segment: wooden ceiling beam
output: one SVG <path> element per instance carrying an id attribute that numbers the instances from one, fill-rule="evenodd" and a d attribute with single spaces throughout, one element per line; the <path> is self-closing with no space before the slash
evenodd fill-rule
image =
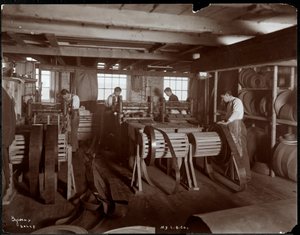
<path id="1" fill-rule="evenodd" d="M 24 40 L 15 33 L 13 32 L 7 32 L 7 33 L 11 39 L 12 39 L 18 44 L 22 46 L 27 46 L 27 44 L 23 41 Z"/>
<path id="2" fill-rule="evenodd" d="M 251 22 L 245 23 L 244 21 L 226 22 L 227 21 L 220 22 L 207 17 L 203 17 L 192 15 L 179 15 L 169 14 L 128 10 L 123 10 L 95 7 L 88 5 L 62 5 L 64 4 L 54 5 L 47 4 L 39 5 L 5 5 L 2 12 L 2 16 L 6 17 L 10 17 L 14 19 L 24 17 L 35 20 L 56 21 L 77 23 L 92 24 L 116 27 L 129 27 L 139 29 L 156 30 L 163 31 L 187 33 L 206 33 L 208 32 L 213 34 L 252 35 L 256 35 L 264 32 L 262 30 L 262 24 L 259 22 Z M 295 9 L 295 21 L 297 19 Z"/>
<path id="3" fill-rule="evenodd" d="M 159 60 L 172 60 L 175 56 L 168 54 L 161 54 L 141 53 L 134 51 L 125 50 L 111 49 L 87 48 L 69 47 L 65 47 L 61 46 L 58 48 L 46 48 L 34 46 L 26 46 L 28 47 L 16 46 L 2 45 L 2 50 L 6 53 L 25 54 L 48 55 L 57 56 L 90 57 L 98 58 L 131 59 L 136 59 Z"/>
<path id="4" fill-rule="evenodd" d="M 76 57 L 76 62 L 77 66 L 81 66 L 82 65 L 81 62 L 81 57 Z"/>
<path id="5" fill-rule="evenodd" d="M 150 76 L 154 76 L 161 77 L 166 76 L 183 77 L 181 76 L 188 77 L 192 77 L 195 75 L 191 73 L 181 73 L 175 72 L 177 73 L 169 72 L 147 71 L 139 70 L 130 70 L 132 71 L 126 70 L 128 71 L 122 70 L 110 70 L 108 71 L 104 69 L 97 69 L 97 72 L 100 73 L 119 74 L 136 75 Z M 74 71 L 79 67 L 75 66 L 67 66 L 47 65 L 42 65 L 41 64 L 40 69 L 44 70 L 63 71 Z M 87 66 L 85 66 L 81 67 L 87 70 L 95 70 L 95 67 Z"/>
<path id="6" fill-rule="evenodd" d="M 151 53 L 160 49 L 167 45 L 166 43 L 156 43 L 155 45 L 148 49 L 148 52 Z"/>
<path id="7" fill-rule="evenodd" d="M 214 35 L 209 34 L 203 35 L 192 35 L 184 33 L 143 30 L 131 29 L 119 29 L 92 25 L 74 24 L 49 22 L 40 22 L 8 19 L 2 16 L 2 32 L 8 31 L 12 31 L 16 33 L 36 34 L 51 33 L 56 35 L 56 37 L 64 37 L 85 38 L 89 37 L 89 39 L 98 40 L 108 40 L 113 41 L 115 40 L 142 43 L 167 43 L 176 44 L 199 45 L 216 46 L 225 45 Z"/>
<path id="8" fill-rule="evenodd" d="M 192 64 L 192 71 L 208 71 L 219 70 L 229 68 L 240 67 L 250 65 L 255 65 L 263 63 L 265 64 L 269 62 L 272 63 L 278 61 L 288 60 L 297 58 L 297 26 L 295 26 L 265 35 L 261 35 L 251 39 L 218 49 L 213 49 L 207 52 Z"/>
<path id="9" fill-rule="evenodd" d="M 59 64 L 65 66 L 63 65 L 67 65 L 66 64 L 64 60 L 61 56 L 57 56 L 56 59 L 58 63 L 59 61 Z"/>
<path id="10" fill-rule="evenodd" d="M 53 47 L 58 47 L 59 45 L 56 38 L 55 34 L 45 33 L 47 34 L 44 34 L 46 39 L 48 40 L 49 44 Z"/>

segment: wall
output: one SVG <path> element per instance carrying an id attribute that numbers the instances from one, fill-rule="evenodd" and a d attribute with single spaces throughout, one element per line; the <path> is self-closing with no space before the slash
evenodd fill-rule
<path id="1" fill-rule="evenodd" d="M 29 77 L 34 79 L 35 77 L 35 62 L 29 61 L 25 61 L 27 62 L 17 62 L 16 65 L 16 73 L 19 75 L 28 75 Z"/>
<path id="2" fill-rule="evenodd" d="M 163 90 L 163 77 L 145 76 L 137 76 L 131 75 L 133 76 L 128 76 L 127 86 L 128 88 L 128 92 L 127 96 L 129 101 L 135 102 L 146 101 L 147 97 L 151 95 L 154 88 L 157 87 L 162 90 Z"/>

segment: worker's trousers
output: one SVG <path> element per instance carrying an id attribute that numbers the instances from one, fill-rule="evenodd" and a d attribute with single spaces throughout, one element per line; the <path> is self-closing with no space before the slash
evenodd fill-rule
<path id="1" fill-rule="evenodd" d="M 250 180 L 251 178 L 250 162 L 248 154 L 247 145 L 247 130 L 242 120 L 236 120 L 228 124 L 228 127 L 233 138 L 235 142 L 239 153 L 242 158 L 244 166 L 245 167 L 247 180 Z"/>

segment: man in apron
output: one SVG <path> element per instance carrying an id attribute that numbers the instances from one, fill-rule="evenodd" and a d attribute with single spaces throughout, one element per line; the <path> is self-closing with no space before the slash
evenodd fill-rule
<path id="1" fill-rule="evenodd" d="M 221 95 L 222 100 L 227 104 L 227 109 L 225 117 L 223 121 L 219 122 L 218 123 L 218 124 L 227 125 L 234 140 L 236 144 L 238 152 L 243 160 L 244 165 L 245 167 L 247 180 L 248 182 L 251 180 L 251 176 L 250 163 L 248 154 L 247 149 L 247 130 L 242 120 L 244 116 L 244 107 L 242 102 L 239 98 L 232 96 L 231 92 L 230 91 L 226 91 L 225 93 Z"/>
<path id="2" fill-rule="evenodd" d="M 70 140 L 73 154 L 76 154 L 78 149 L 78 136 L 79 118 L 79 114 L 80 100 L 78 96 L 74 94 L 71 94 L 68 90 L 64 89 L 61 92 L 62 97 L 67 103 L 69 107 L 69 112 L 71 116 L 71 131 Z"/>

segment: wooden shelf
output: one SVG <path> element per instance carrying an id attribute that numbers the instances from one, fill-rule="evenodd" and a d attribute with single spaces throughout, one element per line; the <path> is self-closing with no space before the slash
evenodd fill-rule
<path id="1" fill-rule="evenodd" d="M 270 121 L 268 118 L 259 116 L 245 115 L 244 116 L 245 118 L 250 119 L 257 120 L 266 121 Z"/>
<path id="2" fill-rule="evenodd" d="M 254 90 L 261 91 L 266 91 L 264 90 L 272 91 L 272 88 L 241 88 L 242 91 L 246 90 L 245 91 L 249 90 L 253 91 L 251 90 L 256 91 Z"/>
<path id="3" fill-rule="evenodd" d="M 281 119 L 277 119 L 277 123 L 280 124 L 290 125 L 293 126 L 297 126 L 297 122 L 295 121 Z"/>

